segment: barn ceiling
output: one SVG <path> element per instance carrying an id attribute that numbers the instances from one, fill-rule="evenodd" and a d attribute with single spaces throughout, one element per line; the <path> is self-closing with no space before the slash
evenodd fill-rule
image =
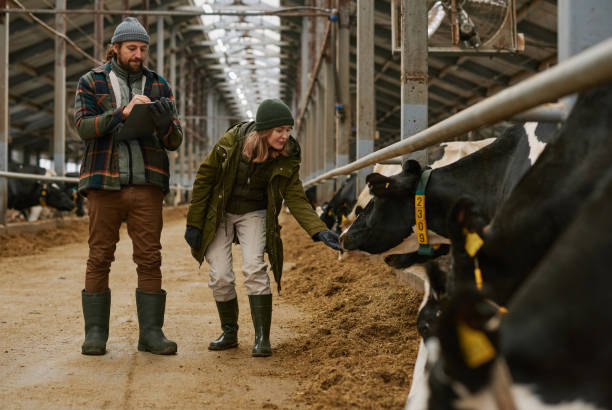
<path id="1" fill-rule="evenodd" d="M 216 88 L 224 98 L 225 103 L 238 119 L 253 114 L 259 101 L 267 97 L 282 96 L 287 102 L 291 100 L 298 86 L 296 79 L 299 64 L 313 64 L 300 61 L 300 33 L 302 17 L 241 18 L 230 16 L 211 18 L 165 16 L 165 27 L 178 27 L 178 46 L 186 51 L 205 79 L 207 89 Z M 555 0 L 516 0 L 518 32 L 525 36 L 525 49 L 523 53 L 488 56 L 429 56 L 429 125 L 433 124 L 468 106 L 556 63 L 557 49 L 557 8 Z M 48 151 L 52 140 L 53 126 L 54 38 L 27 14 L 11 14 L 9 52 L 10 144 L 12 148 Z M 377 149 L 399 140 L 400 124 L 400 54 L 391 52 L 391 0 L 375 0 L 375 81 L 377 129 L 381 135 L 374 145 Z M 150 0 L 149 8 L 153 10 L 197 6 L 237 10 L 313 6 L 313 0 L 273 0 Z M 67 46 L 67 158 L 77 158 L 80 141 L 72 125 L 72 104 L 78 78 L 93 66 L 92 62 Z M 94 17 L 88 14 L 73 15 L 67 17 L 67 35 L 78 46 L 92 56 L 94 48 Z M 353 91 L 356 78 L 356 1 L 351 2 L 351 82 Z M 157 38 L 155 17 L 148 17 L 151 41 L 149 66 L 155 68 Z M 105 19 L 105 44 L 109 41 L 122 16 L 107 15 Z M 23 0 L 18 3 L 29 9 L 54 8 L 52 0 Z M 94 0 L 69 0 L 69 9 L 93 8 Z M 122 9 L 126 0 L 105 0 L 106 9 Z M 54 14 L 38 14 L 37 18 L 54 27 Z M 143 9 L 143 1 L 132 0 L 128 3 L 133 10 Z M 164 32 L 165 51 L 169 49 L 169 29 Z"/>
<path id="2" fill-rule="evenodd" d="M 465 108 L 556 63 L 557 53 L 557 0 L 516 0 L 517 31 L 524 34 L 525 42 L 525 52 L 514 54 L 498 54 L 494 56 L 452 56 L 430 55 L 428 59 L 429 69 L 429 95 L 428 100 L 429 124 L 432 125 Z M 375 0 L 375 85 L 377 126 L 380 136 L 375 142 L 375 150 L 399 140 L 401 120 L 400 103 L 400 54 L 391 52 L 391 0 Z M 353 91 L 356 80 L 356 0 L 351 1 L 351 85 Z M 289 63 L 298 60 L 299 50 L 289 49 L 283 65 L 289 74 L 293 68 Z M 283 0 L 283 6 L 294 6 L 311 4 L 309 0 Z M 288 32 L 285 35 L 298 41 L 300 33 Z"/>

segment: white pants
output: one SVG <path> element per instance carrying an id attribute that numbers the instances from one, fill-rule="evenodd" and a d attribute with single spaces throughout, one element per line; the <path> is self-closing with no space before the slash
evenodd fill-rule
<path id="1" fill-rule="evenodd" d="M 206 250 L 205 258 L 210 267 L 209 271 L 210 279 L 208 285 L 213 291 L 214 299 L 219 302 L 229 301 L 236 298 L 235 283 L 235 275 L 233 270 L 232 245 L 235 232 L 242 248 L 243 260 L 242 271 L 245 277 L 244 284 L 249 295 L 258 295 L 271 294 L 270 281 L 267 272 L 267 265 L 264 259 L 264 255 L 266 239 L 266 209 L 239 215 L 226 213 L 217 231 L 213 240 Z"/>

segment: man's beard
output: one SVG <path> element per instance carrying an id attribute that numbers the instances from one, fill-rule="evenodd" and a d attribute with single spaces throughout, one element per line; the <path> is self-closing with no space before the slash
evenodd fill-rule
<path id="1" fill-rule="evenodd" d="M 117 56 L 117 62 L 122 68 L 131 73 L 138 73 L 142 71 L 143 67 L 143 61 L 141 60 L 137 68 L 132 68 L 132 67 L 129 62 L 130 61 L 124 61 L 118 54 Z"/>

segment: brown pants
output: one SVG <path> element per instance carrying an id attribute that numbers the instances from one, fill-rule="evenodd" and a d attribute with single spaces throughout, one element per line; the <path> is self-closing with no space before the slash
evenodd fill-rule
<path id="1" fill-rule="evenodd" d="M 122 221 L 126 221 L 128 233 L 133 243 L 133 260 L 137 264 L 138 284 L 138 289 L 148 292 L 161 292 L 161 247 L 160 238 L 163 224 L 162 215 L 162 207 L 163 193 L 160 188 L 152 186 L 130 186 L 118 191 L 88 190 L 89 218 L 89 254 L 86 271 L 85 290 L 88 293 L 102 292 L 108 289 L 110 266 L 114 258 L 116 244 L 119 240 L 119 231 Z"/>

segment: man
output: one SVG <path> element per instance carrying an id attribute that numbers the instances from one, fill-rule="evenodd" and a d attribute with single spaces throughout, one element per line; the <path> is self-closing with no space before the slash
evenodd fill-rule
<path id="1" fill-rule="evenodd" d="M 136 295 L 139 329 L 138 350 L 159 354 L 174 354 L 177 350 L 177 344 L 167 339 L 162 331 L 165 307 L 166 293 L 161 287 L 161 258 L 162 202 L 164 194 L 169 191 L 169 168 L 166 150 L 176 150 L 182 142 L 182 131 L 169 85 L 161 76 L 142 66 L 148 52 L 149 35 L 136 18 L 129 17 L 117 26 L 107 51 L 107 62 L 84 75 L 79 81 L 75 102 L 75 124 L 80 136 L 87 143 L 80 169 L 79 191 L 88 197 L 89 209 L 89 254 L 86 270 L 85 288 L 82 292 L 82 303 L 85 322 L 85 338 L 81 353 L 89 355 L 105 354 L 109 328 L 110 301 L 109 274 L 122 220 L 126 221 L 128 231 L 133 243 L 133 260 L 137 264 L 138 284 Z M 154 129 L 151 136 L 134 138 L 124 133 L 116 140 L 136 104 L 149 105 Z"/>

